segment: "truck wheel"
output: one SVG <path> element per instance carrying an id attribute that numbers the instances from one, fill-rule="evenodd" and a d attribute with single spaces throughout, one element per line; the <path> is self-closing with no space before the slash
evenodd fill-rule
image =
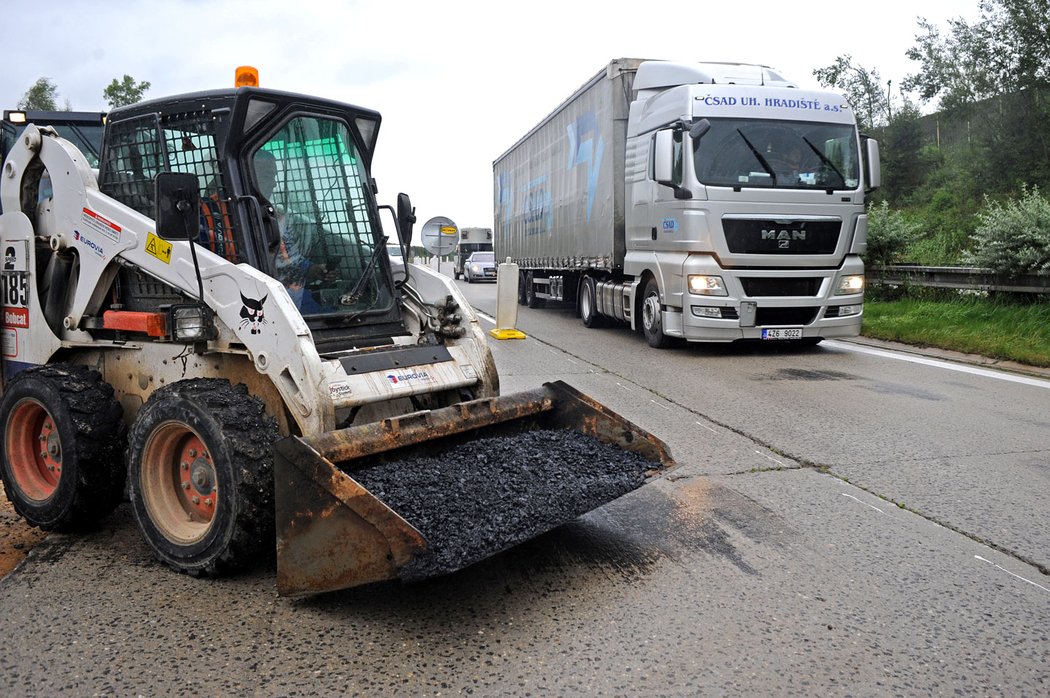
<path id="1" fill-rule="evenodd" d="M 528 279 L 527 275 L 525 271 L 520 271 L 518 279 L 518 303 L 523 306 L 527 305 L 528 301 L 526 294 L 526 286 Z"/>
<path id="2" fill-rule="evenodd" d="M 23 370 L 7 386 L 0 404 L 3 421 L 0 472 L 7 495 L 15 510 L 31 525 L 50 531 L 75 532 L 88 529 L 111 512 L 122 500 L 124 485 L 124 470 L 118 466 L 125 438 L 121 405 L 113 396 L 113 390 L 96 371 L 85 366 L 66 364 L 53 364 Z"/>
<path id="3" fill-rule="evenodd" d="M 279 437 L 275 420 L 265 414 L 263 403 L 248 393 L 244 385 L 233 386 L 223 379 L 197 379 L 180 381 L 155 391 L 140 411 L 129 433 L 128 478 L 130 497 L 139 527 L 158 559 L 174 569 L 195 576 L 211 576 L 243 570 L 262 557 L 272 555 L 274 546 L 273 462 L 272 445 Z"/>
<path id="4" fill-rule="evenodd" d="M 545 304 L 545 300 L 536 296 L 535 292 L 534 277 L 532 271 L 526 273 L 524 288 L 526 304 L 530 308 L 542 308 Z"/>
<path id="5" fill-rule="evenodd" d="M 651 347 L 663 349 L 672 346 L 673 338 L 665 335 L 662 329 L 662 311 L 658 285 L 655 279 L 649 279 L 644 288 L 642 304 L 642 329 L 648 343 Z"/>
<path id="6" fill-rule="evenodd" d="M 590 276 L 581 280 L 579 290 L 579 312 L 582 323 L 589 328 L 596 328 L 602 326 L 603 322 L 601 315 L 597 312 L 596 305 L 596 288 L 594 280 Z"/>

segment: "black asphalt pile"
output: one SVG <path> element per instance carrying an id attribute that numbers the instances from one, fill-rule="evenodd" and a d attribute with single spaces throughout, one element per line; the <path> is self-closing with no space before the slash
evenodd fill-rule
<path id="1" fill-rule="evenodd" d="M 429 549 L 400 571 L 405 581 L 445 574 L 460 569 L 572 520 L 641 486 L 653 461 L 576 431 L 548 429 L 476 440 L 433 456 L 415 456 L 353 471 L 353 478 L 419 530 L 428 541 Z"/>

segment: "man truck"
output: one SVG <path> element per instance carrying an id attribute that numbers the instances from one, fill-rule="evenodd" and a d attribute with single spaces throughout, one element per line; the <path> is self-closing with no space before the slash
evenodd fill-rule
<path id="1" fill-rule="evenodd" d="M 842 95 L 801 89 L 767 66 L 717 63 L 686 64 L 642 59 L 614 59 L 494 162 L 494 244 L 497 260 L 510 259 L 519 266 L 519 303 L 536 308 L 549 300 L 572 303 L 587 328 L 614 321 L 642 331 L 651 347 L 665 348 L 679 341 L 791 340 L 806 343 L 859 334 L 862 316 L 867 222 L 864 197 L 880 183 L 878 143 L 859 134 L 853 112 Z"/>

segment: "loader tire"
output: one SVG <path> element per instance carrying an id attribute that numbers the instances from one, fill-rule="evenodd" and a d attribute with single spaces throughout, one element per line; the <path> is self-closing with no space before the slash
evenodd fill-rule
<path id="1" fill-rule="evenodd" d="M 274 556 L 273 443 L 280 437 L 275 420 L 266 414 L 261 400 L 248 394 L 244 384 L 234 386 L 224 379 L 189 379 L 156 390 L 141 409 L 129 433 L 128 480 L 131 503 L 140 529 L 158 559 L 173 569 L 195 576 L 216 576 L 241 571 L 263 559 Z"/>
<path id="2" fill-rule="evenodd" d="M 114 392 L 97 371 L 84 366 L 68 364 L 52 364 L 23 370 L 6 387 L 0 406 L 2 421 L 0 456 L 0 472 L 7 495 L 17 513 L 31 525 L 48 531 L 77 532 L 87 530 L 115 509 L 123 497 L 124 471 L 121 463 L 125 434 L 120 403 L 114 397 Z"/>

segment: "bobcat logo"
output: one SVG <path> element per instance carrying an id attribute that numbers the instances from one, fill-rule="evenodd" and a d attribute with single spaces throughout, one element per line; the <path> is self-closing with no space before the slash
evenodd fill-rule
<path id="1" fill-rule="evenodd" d="M 260 299 L 254 299 L 246 297 L 242 292 L 241 297 L 243 306 L 240 312 L 241 322 L 239 327 L 243 328 L 251 326 L 250 333 L 255 334 L 261 333 L 260 326 L 267 323 L 263 306 L 269 296 L 264 296 Z"/>

